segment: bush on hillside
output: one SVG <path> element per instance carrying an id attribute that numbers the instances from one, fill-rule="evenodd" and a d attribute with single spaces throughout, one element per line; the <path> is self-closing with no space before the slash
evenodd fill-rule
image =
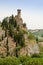
<path id="1" fill-rule="evenodd" d="M 35 38 L 33 34 L 31 33 L 30 32 L 28 37 L 30 40 Z"/>
<path id="2" fill-rule="evenodd" d="M 19 58 L 13 57 L 7 57 L 5 58 L 0 58 L 0 65 L 19 65 L 20 63 L 21 62 L 17 59 Z"/>
<path id="3" fill-rule="evenodd" d="M 30 58 L 27 56 L 24 56 L 20 57 L 16 58 L 18 57 L 12 57 L 0 58 L 0 65 L 43 65 L 43 58 Z"/>
<path id="4" fill-rule="evenodd" d="M 30 57 L 35 58 L 40 58 L 41 57 L 40 54 L 32 54 L 32 56 Z"/>

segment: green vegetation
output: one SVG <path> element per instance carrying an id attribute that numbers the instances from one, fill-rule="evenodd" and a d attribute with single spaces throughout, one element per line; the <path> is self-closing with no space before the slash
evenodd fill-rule
<path id="1" fill-rule="evenodd" d="M 7 57 L 5 58 L 0 58 L 0 65 L 19 65 L 20 63 L 21 62 L 17 59 L 19 58 L 13 57 Z"/>
<path id="2" fill-rule="evenodd" d="M 23 47 L 25 42 L 23 33 L 20 31 L 19 32 L 15 32 L 14 35 L 14 41 L 19 45 Z"/>
<path id="3" fill-rule="evenodd" d="M 35 38 L 34 35 L 30 32 L 28 37 L 30 40 Z"/>
<path id="4" fill-rule="evenodd" d="M 36 39 L 37 37 L 39 42 L 43 42 L 43 29 L 40 29 L 38 30 L 37 31 L 32 33 L 33 32 L 31 32 L 35 37 Z"/>
<path id="5" fill-rule="evenodd" d="M 42 37 L 43 35 L 43 29 L 39 29 L 38 31 L 32 33 L 36 36 L 38 36 Z"/>
<path id="6" fill-rule="evenodd" d="M 24 47 L 25 44 L 24 33 L 28 33 L 24 30 L 24 31 L 20 29 L 23 29 L 19 27 L 21 26 L 17 25 L 17 23 L 13 15 L 11 16 L 8 18 L 9 17 L 4 18 L 1 25 L 3 30 L 5 31 L 5 37 L 7 37 L 6 45 L 7 51 L 7 57 L 9 55 L 9 51 L 8 42 L 8 36 L 12 37 L 14 41 L 15 43 L 16 41 L 16 49 L 15 54 L 16 52 L 16 57 L 18 57 L 18 52 L 20 48 L 18 50 L 18 47 Z M 2 36 L 2 41 L 3 39 L 3 34 Z M 26 26 L 26 24 L 23 25 Z"/>
<path id="7" fill-rule="evenodd" d="M 0 58 L 0 65 L 43 65 L 43 46 L 39 45 L 40 49 L 40 53 L 38 54 L 34 54 L 29 57 L 27 52 L 27 56 L 20 56 L 20 53 L 19 52 L 22 47 L 24 49 L 24 47 L 27 45 L 25 45 L 27 41 L 28 43 L 29 40 L 33 40 L 31 41 L 35 40 L 37 44 L 38 43 L 40 42 L 38 41 L 43 41 L 43 35 L 37 36 L 39 33 L 34 33 L 32 34 L 30 31 L 29 33 L 27 29 L 26 31 L 26 24 L 25 23 L 21 26 L 23 26 L 22 28 L 19 24 L 18 26 L 17 23 L 13 15 L 12 16 L 7 19 L 8 18 L 4 18 L 1 24 L 2 28 L 5 32 L 5 38 L 7 38 L 6 43 L 6 53 L 7 51 L 6 56 L 8 57 L 5 58 Z M 15 46 L 14 51 L 15 55 L 14 56 L 16 57 L 9 57 L 10 56 L 9 49 L 9 45 L 8 44 L 9 40 L 8 42 L 8 37 L 12 37 L 10 38 L 14 40 L 12 41 L 16 44 L 16 48 Z M 2 35 L 2 40 L 0 40 L 0 41 L 4 40 L 3 33 Z M 9 18 L 9 22 L 8 20 Z M 34 35 L 36 34 L 36 36 Z M 23 27 L 24 27 L 24 28 L 23 29 Z M 25 41 L 25 39 L 26 39 L 26 40 Z M 28 41 L 27 40 L 28 38 Z M 0 44 L 0 46 L 1 46 L 1 45 Z M 23 50 L 23 51 L 24 51 L 24 50 Z"/>
<path id="8" fill-rule="evenodd" d="M 8 20 L 7 22 L 6 18 L 4 18 L 1 25 L 4 30 L 7 29 L 8 29 Z"/>
<path id="9" fill-rule="evenodd" d="M 16 46 L 18 49 L 18 46 L 23 47 L 25 45 L 24 34 L 19 30 L 20 31 L 16 31 L 14 34 L 14 41 L 16 42 Z M 16 57 L 18 57 L 18 50 L 16 48 Z"/>
<path id="10" fill-rule="evenodd" d="M 0 58 L 0 65 L 43 65 L 43 58 L 30 58 L 27 56 L 23 56 L 18 58 L 16 57 L 12 57 Z"/>
<path id="11" fill-rule="evenodd" d="M 5 56 L 9 56 L 9 48 L 8 43 L 8 39 L 7 37 L 6 45 L 7 51 L 7 55 Z"/>
<path id="12" fill-rule="evenodd" d="M 37 36 L 36 39 L 37 44 L 39 41 Z"/>
<path id="13" fill-rule="evenodd" d="M 13 25 L 9 24 L 9 34 L 12 38 L 13 37 L 14 29 Z"/>
<path id="14" fill-rule="evenodd" d="M 38 54 L 32 54 L 32 56 L 30 57 L 35 58 L 42 58 L 41 54 L 40 53 Z"/>
<path id="15" fill-rule="evenodd" d="M 40 54 L 43 58 L 43 45 L 39 44 L 40 52 Z"/>
<path id="16" fill-rule="evenodd" d="M 13 14 L 9 20 L 9 23 L 15 27 L 17 26 L 16 19 L 15 21 Z"/>

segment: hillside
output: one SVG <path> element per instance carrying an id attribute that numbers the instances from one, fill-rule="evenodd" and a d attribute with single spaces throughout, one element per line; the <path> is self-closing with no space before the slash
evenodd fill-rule
<path id="1" fill-rule="evenodd" d="M 38 29 L 34 30 L 28 30 L 36 36 L 43 36 L 43 29 Z"/>
<path id="2" fill-rule="evenodd" d="M 29 32 L 28 31 L 28 30 L 25 23 L 23 23 L 23 19 L 22 19 L 20 14 L 21 12 L 22 11 L 18 9 L 17 12 L 19 13 L 15 16 L 13 15 L 9 17 L 4 18 L 1 24 L 0 29 L 0 57 L 3 57 L 1 56 L 5 57 L 11 55 L 9 56 L 14 56 L 19 57 L 17 56 L 24 55 L 22 56 L 26 55 L 31 56 L 31 54 L 39 53 L 40 52 L 39 47 L 39 46 L 36 41 L 36 39 L 35 39 L 33 34 Z"/>

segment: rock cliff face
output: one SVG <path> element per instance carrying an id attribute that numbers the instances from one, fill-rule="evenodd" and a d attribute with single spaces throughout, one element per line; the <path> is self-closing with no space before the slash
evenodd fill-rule
<path id="1" fill-rule="evenodd" d="M 27 46 L 20 49 L 20 55 L 26 55 L 28 52 L 28 55 L 30 55 L 35 53 L 39 53 L 39 47 L 37 43 L 33 41 L 34 42 L 27 42 L 29 43 L 25 42 L 28 44 L 25 45 Z M 13 39 L 9 37 L 8 39 L 9 41 L 9 47 L 10 55 L 14 55 L 14 48 L 16 47 L 14 41 L 13 43 Z M 6 51 L 6 47 L 5 49 L 6 43 L 6 39 L 8 38 L 6 38 L 1 42 L 0 43 L 1 47 L 0 45 L 0 54 L 2 54 L 4 53 L 5 56 Z M 1 48 L 2 48 L 2 49 L 1 50 Z M 3 48 L 3 51 L 2 50 Z M 1 52 L 2 52 L 3 53 L 1 53 Z"/>
<path id="2" fill-rule="evenodd" d="M 27 28 L 23 28 L 23 21 L 21 17 L 21 10 L 19 8 L 17 11 L 17 15 L 14 17 L 17 23 L 17 25 L 22 26 L 20 27 L 22 31 L 23 30 L 25 33 L 24 34 L 25 42 L 25 46 L 20 49 L 19 52 L 20 55 L 28 55 L 26 54 L 30 55 L 35 53 L 39 53 L 39 47 L 35 40 L 30 40 L 28 37 L 27 32 L 28 32 Z M 11 56 L 15 55 L 16 42 L 14 42 L 13 38 L 9 36 L 8 37 L 8 43 L 10 55 Z M 6 48 L 6 43 L 7 37 L 3 37 L 5 38 L 1 41 L 0 42 L 0 55 L 6 56 L 7 49 Z M 0 37 L 3 35 L 1 34 L 5 35 L 5 31 L 1 29 L 3 28 L 0 27 Z M 17 31 L 16 27 L 15 29 L 14 27 L 14 32 L 16 30 Z"/>
<path id="3" fill-rule="evenodd" d="M 0 41 L 2 38 L 2 34 L 3 36 L 4 38 L 5 36 L 5 31 L 1 29 L 3 28 L 1 26 L 0 29 Z"/>
<path id="4" fill-rule="evenodd" d="M 20 49 L 19 54 L 22 55 L 26 55 L 26 54 L 30 55 L 35 53 L 39 53 L 39 47 L 35 40 L 30 40 L 32 41 L 29 40 L 26 34 L 24 35 L 25 39 L 25 42 L 26 46 Z M 9 37 L 8 39 L 9 51 L 11 56 L 13 56 L 15 54 L 14 49 L 16 48 L 16 44 L 13 40 L 13 38 Z M 5 45 L 6 47 L 6 42 L 7 38 L 4 38 L 3 41 L 0 41 L 0 55 L 2 55 L 6 56 L 6 49 Z M 2 35 L 2 34 L 1 33 L 1 35 Z"/>
<path id="5" fill-rule="evenodd" d="M 28 53 L 32 54 L 37 53 L 39 53 L 39 46 L 38 45 L 34 40 L 33 43 L 31 41 L 28 45 Z"/>
<path id="6" fill-rule="evenodd" d="M 20 50 L 20 53 L 21 55 L 27 55 L 28 54 L 30 56 L 31 54 L 39 53 L 39 47 L 38 44 L 33 40 L 31 42 L 28 42 L 28 44 L 26 45 L 26 47 L 23 48 Z M 32 42 L 33 41 L 33 42 Z"/>

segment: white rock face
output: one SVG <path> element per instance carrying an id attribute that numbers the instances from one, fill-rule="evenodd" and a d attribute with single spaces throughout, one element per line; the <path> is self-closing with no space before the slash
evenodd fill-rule
<path id="1" fill-rule="evenodd" d="M 3 37 L 5 37 L 5 31 L 1 29 L 3 28 L 0 27 L 0 40 L 3 34 Z"/>
<path id="2" fill-rule="evenodd" d="M 30 43 L 27 43 L 26 47 L 22 48 L 20 51 L 20 55 L 29 55 L 30 56 L 32 54 L 39 53 L 39 48 L 38 44 L 34 41 Z"/>
<path id="3" fill-rule="evenodd" d="M 28 44 L 27 48 L 28 46 L 28 56 L 30 54 L 39 53 L 39 47 L 37 43 L 33 43 L 35 44 L 31 43 L 29 44 Z"/>

